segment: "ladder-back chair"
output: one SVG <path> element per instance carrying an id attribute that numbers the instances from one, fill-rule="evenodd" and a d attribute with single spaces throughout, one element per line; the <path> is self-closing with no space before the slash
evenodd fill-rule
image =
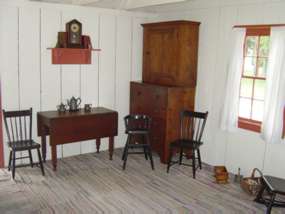
<path id="1" fill-rule="evenodd" d="M 40 144 L 36 143 L 32 138 L 32 108 L 27 110 L 13 111 L 7 111 L 3 110 L 4 120 L 7 136 L 8 142 L 7 140 L 8 147 L 10 151 L 9 158 L 8 168 L 9 172 L 12 168 L 12 178 L 15 179 L 15 171 L 16 167 L 21 167 L 30 165 L 32 167 L 36 164 L 39 164 L 43 175 L 44 175 L 44 169 L 41 156 L 40 149 Z M 21 159 L 25 159 L 29 158 L 31 164 L 26 164 L 16 165 L 16 160 Z M 35 148 L 37 150 L 39 162 L 35 163 L 33 161 L 32 152 Z M 16 157 L 16 153 L 23 151 L 28 151 L 28 156 Z"/>
<path id="2" fill-rule="evenodd" d="M 169 172 L 170 166 L 175 165 L 173 164 L 179 163 L 179 165 L 183 165 L 192 166 L 193 174 L 194 179 L 196 175 L 196 160 L 198 160 L 198 165 L 201 170 L 202 168 L 201 157 L 199 148 L 203 144 L 201 140 L 205 126 L 208 114 L 208 112 L 202 113 L 204 112 L 197 112 L 184 110 L 180 114 L 180 138 L 170 143 L 169 155 L 169 159 L 167 168 L 167 172 Z M 182 163 L 183 155 L 184 157 L 186 152 L 186 157 L 190 157 L 192 160 L 192 165 Z M 179 161 L 172 161 L 172 157 L 177 150 L 180 152 Z M 195 157 L 197 152 L 197 158 Z"/>

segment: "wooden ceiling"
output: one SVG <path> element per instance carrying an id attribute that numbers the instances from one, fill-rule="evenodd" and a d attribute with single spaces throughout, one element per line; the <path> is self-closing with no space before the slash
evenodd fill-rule
<path id="1" fill-rule="evenodd" d="M 128 10 L 136 9 L 146 7 L 176 3 L 190 1 L 188 0 L 30 0 L 33 1 L 44 2 L 55 3 L 68 4 L 72 4 L 86 6 L 91 6 L 98 7 L 115 9 Z"/>

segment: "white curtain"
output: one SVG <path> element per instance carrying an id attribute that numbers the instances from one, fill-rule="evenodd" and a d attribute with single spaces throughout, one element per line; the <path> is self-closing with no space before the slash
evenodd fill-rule
<path id="1" fill-rule="evenodd" d="M 224 104 L 221 116 L 221 130 L 234 131 L 237 127 L 238 118 L 239 102 L 239 94 L 241 77 L 242 73 L 243 59 L 244 41 L 245 37 L 245 32 L 246 32 L 244 28 L 234 28 L 232 33 L 230 46 L 228 47 L 231 51 L 231 55 L 229 61 L 227 72 L 228 72 L 227 77 L 225 92 L 225 97 Z"/>
<path id="2" fill-rule="evenodd" d="M 264 110 L 264 117 L 262 123 L 262 136 L 265 141 L 269 143 L 276 143 L 281 142 L 282 131 L 283 123 L 283 110 L 285 103 L 285 27 L 274 27 L 271 29 L 270 42 L 270 50 L 268 62 L 266 81 L 265 103 Z"/>

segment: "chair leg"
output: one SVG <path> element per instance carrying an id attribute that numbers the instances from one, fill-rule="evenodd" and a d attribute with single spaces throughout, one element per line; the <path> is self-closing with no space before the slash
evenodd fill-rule
<path id="1" fill-rule="evenodd" d="M 122 158 L 120 159 L 124 160 L 124 157 L 126 152 L 126 148 L 127 144 L 126 144 L 123 151 Z"/>
<path id="2" fill-rule="evenodd" d="M 29 154 L 30 164 L 33 169 L 33 160 L 31 150 L 28 150 Z"/>
<path id="3" fill-rule="evenodd" d="M 148 156 L 149 156 L 152 169 L 153 171 L 154 169 L 154 165 L 152 156 L 152 152 L 151 148 L 149 135 L 147 135 L 145 136 L 148 146 L 147 148 L 148 152 Z M 147 160 L 147 156 L 146 154 L 146 158 Z M 145 146 L 144 149 L 146 149 Z"/>
<path id="4" fill-rule="evenodd" d="M 15 171 L 16 165 L 15 161 L 16 163 L 16 151 L 13 151 L 13 153 L 12 157 L 13 155 L 12 160 L 12 178 L 14 181 L 15 175 Z"/>
<path id="5" fill-rule="evenodd" d="M 129 144 L 127 144 L 125 148 L 126 150 L 124 155 L 124 159 L 123 162 L 124 160 L 123 165 L 123 170 L 125 170 L 126 166 L 127 159 L 128 155 Z"/>
<path id="6" fill-rule="evenodd" d="M 144 151 L 145 159 L 148 160 L 148 157 L 147 152 L 145 146 L 143 149 Z"/>
<path id="7" fill-rule="evenodd" d="M 271 210 L 274 203 L 275 198 L 276 194 L 274 193 L 273 192 L 270 198 L 270 201 L 266 211 L 266 214 L 271 214 Z"/>
<path id="8" fill-rule="evenodd" d="M 198 155 L 199 167 L 201 169 L 202 169 L 202 165 L 200 153 L 200 149 L 198 147 L 197 151 Z"/>
<path id="9" fill-rule="evenodd" d="M 169 173 L 169 171 L 171 164 L 173 151 L 171 147 L 169 149 L 169 156 L 167 168 L 167 173 Z"/>
<path id="10" fill-rule="evenodd" d="M 8 170 L 9 172 L 11 169 L 12 155 L 12 151 L 10 151 L 9 157 Z"/>
<path id="11" fill-rule="evenodd" d="M 132 139 L 131 140 L 132 136 L 130 135 L 128 135 L 127 142 L 126 143 L 124 156 L 123 163 L 123 170 L 125 170 L 126 166 L 127 159 L 128 155 L 129 145 L 130 144 Z"/>
<path id="12" fill-rule="evenodd" d="M 126 153 L 127 144 L 128 145 L 130 140 L 130 136 L 128 135 L 126 144 L 125 145 L 122 157 L 122 159 L 123 161 Z"/>
<path id="13" fill-rule="evenodd" d="M 183 154 L 183 147 L 181 147 L 180 150 L 179 163 L 180 166 L 182 164 Z"/>
<path id="14" fill-rule="evenodd" d="M 194 180 L 196 176 L 196 164 L 195 153 L 195 149 L 192 149 L 192 164 L 193 176 Z"/>
<path id="15" fill-rule="evenodd" d="M 153 161 L 151 148 L 150 145 L 147 147 L 149 157 L 150 159 L 150 161 L 151 165 L 153 171 L 154 169 L 154 165 Z M 144 147 L 144 149 L 145 149 L 145 148 Z"/>
<path id="16" fill-rule="evenodd" d="M 41 149 L 37 148 L 38 158 L 39 160 L 39 164 L 42 172 L 43 177 L 45 174 L 44 169 L 42 161 L 41 152 L 40 154 L 40 150 Z"/>

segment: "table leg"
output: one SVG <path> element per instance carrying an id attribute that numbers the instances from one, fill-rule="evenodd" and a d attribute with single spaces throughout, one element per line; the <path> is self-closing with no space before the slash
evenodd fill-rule
<path id="1" fill-rule="evenodd" d="M 101 139 L 99 138 L 97 138 L 96 141 L 96 148 L 98 154 L 99 152 L 101 143 Z"/>
<path id="2" fill-rule="evenodd" d="M 114 137 L 112 136 L 113 137 L 109 137 L 109 159 L 112 160 L 113 158 L 111 157 L 113 157 L 114 143 Z"/>
<path id="3" fill-rule="evenodd" d="M 43 162 L 46 162 L 46 135 L 42 135 L 41 138 L 41 146 L 43 158 Z"/>
<path id="4" fill-rule="evenodd" d="M 56 171 L 57 163 L 57 150 L 56 145 L 51 145 L 52 160 L 53 170 L 54 171 Z"/>

